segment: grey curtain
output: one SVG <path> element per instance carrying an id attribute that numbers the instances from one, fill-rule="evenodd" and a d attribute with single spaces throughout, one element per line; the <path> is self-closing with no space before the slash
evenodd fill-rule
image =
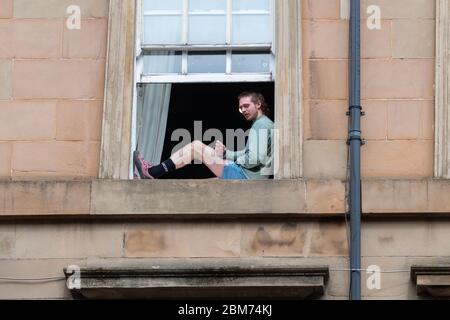
<path id="1" fill-rule="evenodd" d="M 156 164 L 161 162 L 161 158 L 164 144 L 171 92 L 171 84 L 144 84 L 139 87 L 139 98 L 137 120 L 137 149 L 139 150 L 146 160 L 150 161 Z"/>

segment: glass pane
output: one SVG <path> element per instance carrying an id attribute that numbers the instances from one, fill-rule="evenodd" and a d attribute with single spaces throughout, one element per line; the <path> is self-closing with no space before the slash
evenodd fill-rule
<path id="1" fill-rule="evenodd" d="M 181 44 L 182 17 L 183 16 L 179 15 L 169 16 L 146 16 L 145 19 L 144 38 L 143 40 L 144 44 Z"/>
<path id="2" fill-rule="evenodd" d="M 272 36 L 270 15 L 233 15 L 232 38 L 232 44 L 255 44 L 272 43 Z"/>
<path id="3" fill-rule="evenodd" d="M 188 73 L 226 73 L 226 52 L 190 52 L 188 56 Z"/>
<path id="4" fill-rule="evenodd" d="M 270 11 L 270 0 L 233 0 L 233 11 L 250 10 L 263 10 Z"/>
<path id="5" fill-rule="evenodd" d="M 270 72 L 270 53 L 250 53 L 244 52 L 234 53 L 233 51 L 232 58 L 232 73 L 266 73 Z"/>
<path id="6" fill-rule="evenodd" d="M 200 11 L 219 10 L 226 11 L 227 4 L 227 0 L 191 0 L 189 2 L 189 10 L 192 11 Z"/>
<path id="7" fill-rule="evenodd" d="M 145 11 L 150 10 L 173 10 L 182 11 L 183 5 L 183 1 L 181 0 L 163 0 L 165 1 L 157 0 L 144 0 L 144 9 Z"/>
<path id="8" fill-rule="evenodd" d="M 144 61 L 144 74 L 159 74 L 170 73 L 181 74 L 181 64 L 182 66 L 181 52 L 155 51 L 143 57 Z"/>
<path id="9" fill-rule="evenodd" d="M 226 44 L 226 15 L 189 15 L 189 44 Z"/>

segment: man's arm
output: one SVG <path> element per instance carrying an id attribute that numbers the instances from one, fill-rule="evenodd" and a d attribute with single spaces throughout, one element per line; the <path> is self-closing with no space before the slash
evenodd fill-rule
<path id="1" fill-rule="evenodd" d="M 240 157 L 245 154 L 245 149 L 243 150 L 238 151 L 234 151 L 226 150 L 225 153 L 225 159 L 233 161 L 236 161 L 237 158 Z"/>
<path id="2" fill-rule="evenodd" d="M 216 154 L 224 159 L 234 161 L 236 160 L 236 158 L 245 153 L 245 150 L 237 151 L 232 151 L 226 150 L 226 148 L 224 144 L 220 141 L 216 141 L 215 148 Z"/>
<path id="3" fill-rule="evenodd" d="M 260 127 L 251 128 L 248 140 L 248 147 L 241 153 L 236 157 L 236 163 L 248 169 L 254 168 L 264 163 L 268 156 L 269 140 L 270 130 L 264 127 Z"/>

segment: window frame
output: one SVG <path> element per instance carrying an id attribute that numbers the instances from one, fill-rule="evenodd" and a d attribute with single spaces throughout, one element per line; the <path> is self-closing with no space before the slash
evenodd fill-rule
<path id="1" fill-rule="evenodd" d="M 137 46 L 136 39 L 137 30 L 136 23 L 139 0 L 109 0 L 108 43 L 105 79 L 105 92 L 99 170 L 98 179 L 129 180 L 132 163 L 133 130 L 135 114 L 133 105 L 136 101 L 136 72 L 139 67 L 136 57 L 140 50 Z M 275 66 L 275 102 L 276 106 L 275 113 L 276 139 L 275 144 L 275 179 L 298 179 L 302 177 L 303 117 L 302 72 L 302 4 L 303 0 L 275 0 L 274 11 L 275 20 L 274 33 L 275 41 L 273 48 L 276 57 Z"/>
<path id="2" fill-rule="evenodd" d="M 232 0 L 227 0 L 227 7 L 225 13 L 227 21 L 226 24 L 226 44 L 188 44 L 189 30 L 188 31 L 189 0 L 183 0 L 182 21 L 182 44 L 177 45 L 173 44 L 169 45 L 147 45 L 143 43 L 144 33 L 144 0 L 137 0 L 137 24 L 136 28 L 137 32 L 136 40 L 137 44 L 137 59 L 140 60 L 144 53 L 152 51 L 182 51 L 182 61 L 181 74 L 143 74 L 143 63 L 138 62 L 139 69 L 136 71 L 141 74 L 139 83 L 199 83 L 255 82 L 270 82 L 275 80 L 274 69 L 275 71 L 275 53 L 273 49 L 275 42 L 275 0 L 270 0 L 270 17 L 272 33 L 272 39 L 271 43 L 232 44 L 232 20 L 234 12 L 232 9 Z M 226 69 L 225 73 L 188 73 L 188 53 L 196 51 L 226 51 Z M 257 52 L 265 51 L 271 55 L 270 60 L 269 72 L 247 73 L 232 73 L 232 52 L 251 51 Z M 267 14 L 267 12 L 256 10 L 245 12 Z M 207 11 L 195 12 L 195 14 L 208 15 Z M 210 16 L 218 13 L 209 12 Z"/>
<path id="3" fill-rule="evenodd" d="M 435 96 L 435 135 L 434 174 L 435 178 L 450 179 L 450 96 L 450 29 L 450 0 L 436 0 L 436 53 Z"/>

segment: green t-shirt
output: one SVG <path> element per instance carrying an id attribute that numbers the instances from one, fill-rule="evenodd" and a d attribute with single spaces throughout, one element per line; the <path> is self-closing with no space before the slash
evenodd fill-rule
<path id="1" fill-rule="evenodd" d="M 274 123 L 267 116 L 263 115 L 253 122 L 246 145 L 245 150 L 235 151 L 226 151 L 225 158 L 234 162 L 243 169 L 246 176 L 250 179 L 269 179 L 273 174 L 273 143 Z"/>

